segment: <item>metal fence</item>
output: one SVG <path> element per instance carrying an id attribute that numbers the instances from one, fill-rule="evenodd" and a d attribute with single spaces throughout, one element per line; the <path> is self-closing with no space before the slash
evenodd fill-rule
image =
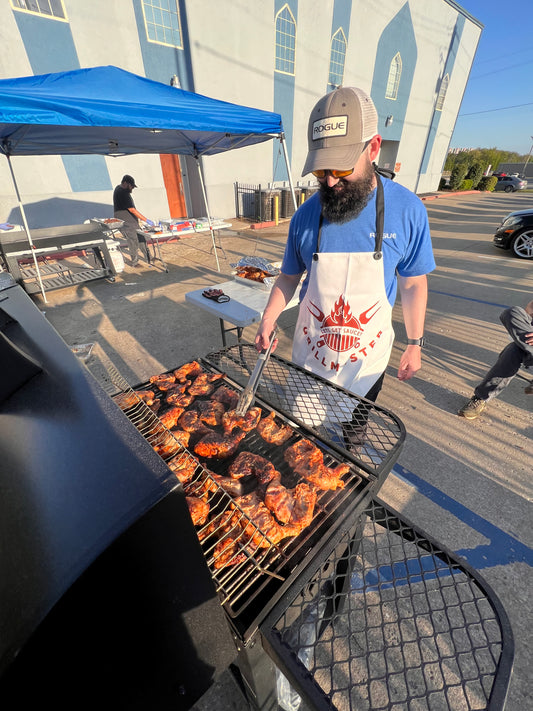
<path id="1" fill-rule="evenodd" d="M 290 218 L 294 212 L 294 205 L 289 187 L 278 188 L 274 187 L 267 187 L 260 185 L 246 184 L 235 182 L 235 201 L 236 217 L 250 220 L 254 222 L 265 222 L 272 221 L 278 218 Z M 295 194 L 298 206 L 317 190 L 316 186 L 299 186 L 295 188 Z"/>

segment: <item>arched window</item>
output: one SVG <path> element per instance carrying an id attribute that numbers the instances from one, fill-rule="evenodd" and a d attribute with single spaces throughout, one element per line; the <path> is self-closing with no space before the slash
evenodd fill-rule
<path id="1" fill-rule="evenodd" d="M 284 5 L 282 9 L 276 14 L 276 51 L 275 70 L 282 73 L 294 75 L 295 69 L 296 22 L 288 5 Z"/>
<path id="2" fill-rule="evenodd" d="M 441 82 L 439 93 L 438 95 L 435 109 L 438 111 L 442 111 L 443 106 L 448 88 L 449 82 L 449 74 L 446 74 L 443 78 Z"/>
<path id="3" fill-rule="evenodd" d="M 402 61 L 399 51 L 393 58 L 390 65 L 385 96 L 386 98 L 396 100 L 402 71 Z"/>
<path id="4" fill-rule="evenodd" d="M 331 45 L 330 62 L 328 83 L 332 88 L 336 88 L 342 85 L 343 81 L 344 70 L 346 54 L 346 37 L 341 27 L 332 35 Z"/>

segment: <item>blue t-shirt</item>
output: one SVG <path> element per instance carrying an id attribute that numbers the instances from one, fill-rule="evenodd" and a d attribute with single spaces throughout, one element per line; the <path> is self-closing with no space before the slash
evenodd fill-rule
<path id="1" fill-rule="evenodd" d="M 383 258 L 386 292 L 390 304 L 394 305 L 397 288 L 397 274 L 406 277 L 424 275 L 434 270 L 435 266 L 426 209 L 420 199 L 408 189 L 386 178 L 381 178 L 384 189 L 384 221 Z M 319 194 L 317 193 L 302 204 L 291 220 L 287 243 L 281 269 L 284 274 L 295 275 L 308 271 L 299 294 L 302 301 L 307 289 L 312 256 L 316 250 L 319 220 L 321 209 Z M 368 203 L 357 217 L 344 224 L 331 223 L 324 217 L 321 237 L 320 252 L 374 252 L 376 221 L 376 192 L 375 188 Z"/>

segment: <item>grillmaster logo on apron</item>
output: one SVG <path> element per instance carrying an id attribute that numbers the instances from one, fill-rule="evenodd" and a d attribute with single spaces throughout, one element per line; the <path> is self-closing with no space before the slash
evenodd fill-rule
<path id="1" fill-rule="evenodd" d="M 390 357 L 394 336 L 391 320 L 392 308 L 386 295 L 382 251 L 384 203 L 382 182 L 377 175 L 376 224 L 375 251 L 359 253 L 320 253 L 322 217 L 320 223 L 316 252 L 313 256 L 307 291 L 301 304 L 295 331 L 292 357 L 294 362 L 324 378 L 356 394 L 365 395 L 386 368 Z"/>

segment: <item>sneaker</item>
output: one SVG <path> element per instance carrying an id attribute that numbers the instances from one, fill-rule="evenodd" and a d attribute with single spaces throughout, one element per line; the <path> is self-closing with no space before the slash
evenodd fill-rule
<path id="1" fill-rule="evenodd" d="M 458 411 L 458 415 L 459 415 L 467 419 L 474 419 L 481 415 L 485 409 L 487 405 L 487 401 L 479 399 L 474 396 Z"/>

